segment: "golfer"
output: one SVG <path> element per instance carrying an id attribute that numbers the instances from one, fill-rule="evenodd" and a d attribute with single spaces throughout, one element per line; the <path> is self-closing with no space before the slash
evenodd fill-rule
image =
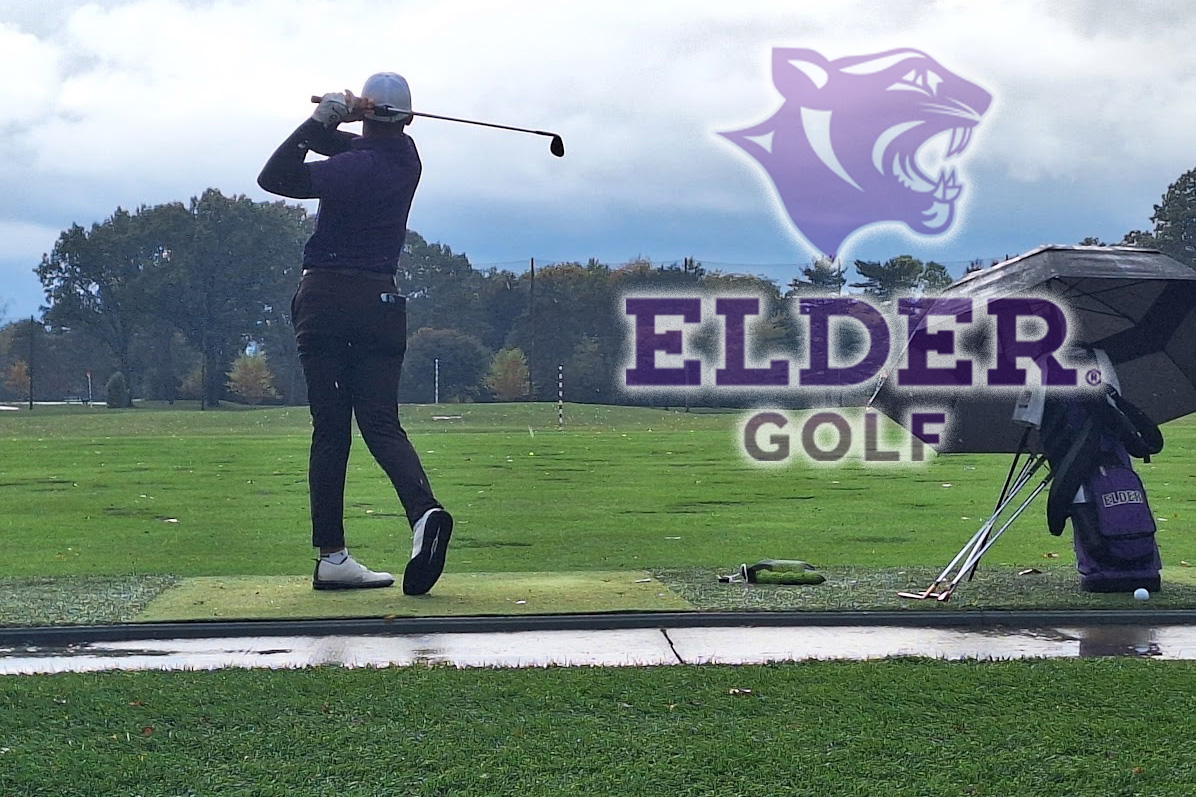
<path id="1" fill-rule="evenodd" d="M 386 112 L 390 109 L 411 110 L 410 90 L 404 77 L 384 71 L 366 80 L 360 99 L 350 92 L 325 94 L 312 115 L 270 157 L 257 180 L 262 189 L 292 199 L 320 199 L 315 231 L 305 245 L 300 282 L 290 306 L 300 361 L 306 380 L 313 427 L 308 473 L 313 545 L 320 551 L 313 576 L 313 587 L 320 590 L 389 587 L 395 582 L 391 573 L 372 571 L 354 559 L 346 549 L 343 519 L 344 490 L 354 416 L 367 446 L 392 483 L 413 530 L 413 551 L 404 571 L 403 592 L 411 595 L 426 594 L 441 576 L 454 521 L 435 498 L 422 465 L 399 420 L 397 393 L 406 344 L 405 297 L 397 293 L 395 275 L 405 240 L 409 209 L 422 172 L 416 145 L 404 130 L 412 115 Z M 363 121 L 363 136 L 336 129 L 340 123 Z M 330 157 L 309 163 L 304 161 L 309 150 Z"/>

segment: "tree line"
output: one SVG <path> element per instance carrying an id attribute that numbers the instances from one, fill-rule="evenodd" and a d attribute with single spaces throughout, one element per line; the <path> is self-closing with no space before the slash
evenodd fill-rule
<path id="1" fill-rule="evenodd" d="M 133 397 L 169 402 L 195 398 L 205 408 L 227 401 L 303 404 L 307 401 L 289 316 L 305 243 L 315 224 L 302 206 L 252 200 L 210 189 L 188 201 L 121 209 L 87 229 L 77 224 L 64 231 L 35 269 L 47 298 L 40 317 L 0 326 L 0 400 L 103 398 L 112 406 L 131 406 Z M 858 289 L 882 301 L 913 291 L 932 296 L 953 282 L 944 266 L 903 254 L 884 261 L 853 261 L 859 281 L 848 284 L 840 264 L 819 257 L 799 269 L 789 282 L 709 270 L 693 258 L 661 265 L 641 259 L 614 265 L 591 260 L 529 267 L 525 272 L 473 267 L 466 256 L 410 230 L 397 275 L 399 291 L 407 295 L 409 341 L 399 399 L 406 402 L 556 399 L 558 368 L 563 367 L 565 400 L 600 403 L 629 402 L 619 388 L 627 331 L 617 297 L 631 291 L 662 290 L 721 293 L 747 290 L 763 297 L 762 320 L 753 331 L 754 357 L 801 350 L 801 329 L 784 304 L 791 297 Z M 1153 247 L 1196 268 L 1196 173 L 1193 169 L 1170 186 L 1151 216 L 1152 229 L 1128 232 L 1120 243 Z M 707 357 L 716 354 L 719 326 L 713 318 L 695 336 Z M 989 265 L 973 260 L 969 272 Z M 1102 245 L 1095 237 L 1080 243 Z"/>

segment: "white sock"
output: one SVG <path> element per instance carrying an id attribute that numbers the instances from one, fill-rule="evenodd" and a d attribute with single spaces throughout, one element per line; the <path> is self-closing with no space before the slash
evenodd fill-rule
<path id="1" fill-rule="evenodd" d="M 341 550 L 331 553 L 325 554 L 321 554 L 321 559 L 329 562 L 330 564 L 337 565 L 343 564 L 347 560 L 348 556 L 347 548 L 342 548 Z"/>

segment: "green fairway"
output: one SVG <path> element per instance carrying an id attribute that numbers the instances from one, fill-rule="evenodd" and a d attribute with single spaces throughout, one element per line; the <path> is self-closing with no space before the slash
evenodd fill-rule
<path id="1" fill-rule="evenodd" d="M 6 796 L 211 795 L 370 797 L 389 795 L 750 795 L 922 797 L 926 795 L 1040 795 L 1185 797 L 1196 791 L 1196 743 L 1192 735 L 1194 664 L 1135 660 L 939 663 L 922 660 L 818 662 L 766 667 L 679 666 L 639 669 L 462 670 L 420 667 L 398 669 L 109 673 L 0 679 L 0 792 Z"/>
<path id="2" fill-rule="evenodd" d="M 615 571 L 725 571 L 761 558 L 800 558 L 828 568 L 941 568 L 987 516 L 1008 467 L 1008 457 L 958 455 L 934 459 L 921 469 L 816 468 L 798 463 L 764 470 L 743 463 L 736 438 L 741 413 L 689 413 L 648 408 L 565 405 L 565 429 L 558 430 L 555 404 L 405 406 L 403 416 L 439 497 L 457 516 L 448 573 Z M 4 575 L 12 589 L 25 589 L 32 579 L 98 577 L 307 577 L 311 563 L 306 486 L 306 463 L 310 426 L 306 408 L 231 408 L 202 412 L 193 407 L 149 407 L 121 411 L 73 406 L 0 413 L 0 533 L 8 548 L 22 553 L 7 560 Z M 398 572 L 404 566 L 411 533 L 393 491 L 358 438 L 353 450 L 345 502 L 350 549 L 371 567 Z M 1139 464 L 1159 523 L 1164 563 L 1174 573 L 1196 556 L 1188 509 L 1196 498 L 1196 420 L 1186 419 L 1166 426 L 1167 449 L 1150 464 Z M 1070 539 L 1048 535 L 1039 503 L 1003 538 L 985 560 L 991 567 L 1057 567 L 1074 573 Z"/>

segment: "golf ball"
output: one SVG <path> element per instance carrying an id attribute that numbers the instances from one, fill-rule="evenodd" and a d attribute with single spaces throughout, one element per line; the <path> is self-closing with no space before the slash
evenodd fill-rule
<path id="1" fill-rule="evenodd" d="M 1150 595 L 1149 591 L 1144 588 L 1137 588 L 1134 593 L 1134 598 L 1140 601 L 1144 601 L 1149 599 Z"/>

